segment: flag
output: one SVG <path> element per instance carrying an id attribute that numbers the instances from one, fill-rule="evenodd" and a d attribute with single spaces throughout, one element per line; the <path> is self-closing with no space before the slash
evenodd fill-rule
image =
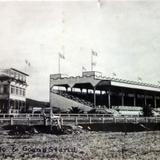
<path id="1" fill-rule="evenodd" d="M 97 0 L 98 9 L 99 8 L 101 8 L 101 0 Z"/>
<path id="2" fill-rule="evenodd" d="M 117 76 L 116 73 L 115 74 L 113 71 L 112 76 Z"/>
<path id="3" fill-rule="evenodd" d="M 83 65 L 82 67 L 82 71 L 86 71 L 86 69 Z"/>
<path id="4" fill-rule="evenodd" d="M 59 57 L 63 59 L 65 59 L 64 55 L 60 53 L 59 52 Z"/>
<path id="5" fill-rule="evenodd" d="M 142 81 L 142 78 L 140 77 L 136 78 L 140 81 Z"/>
<path id="6" fill-rule="evenodd" d="M 25 60 L 26 66 L 27 64 L 30 68 L 31 64 L 28 60 L 27 60 Z"/>
<path id="7" fill-rule="evenodd" d="M 96 52 L 92 50 L 92 55 L 97 56 L 98 56 L 97 52 Z"/>
<path id="8" fill-rule="evenodd" d="M 95 66 L 96 64 L 96 62 L 92 62 L 92 66 Z"/>

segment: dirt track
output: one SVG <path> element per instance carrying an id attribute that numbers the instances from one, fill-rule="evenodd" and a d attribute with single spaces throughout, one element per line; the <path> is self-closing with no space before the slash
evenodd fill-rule
<path id="1" fill-rule="evenodd" d="M 42 159 L 58 159 L 63 160 L 82 159 L 88 160 L 92 159 L 97 160 L 118 159 L 116 160 L 125 159 L 131 159 L 135 160 L 144 159 L 144 160 L 151 159 L 160 159 L 160 132 L 132 132 L 127 134 L 119 132 L 114 133 L 96 132 L 83 131 L 82 133 L 66 135 L 62 135 L 58 136 L 49 134 L 39 134 L 29 137 L 18 139 L 12 136 L 10 136 L 2 132 L 0 136 L 0 159 L 14 159 L 18 160 L 25 159 L 35 159 L 33 160 Z"/>

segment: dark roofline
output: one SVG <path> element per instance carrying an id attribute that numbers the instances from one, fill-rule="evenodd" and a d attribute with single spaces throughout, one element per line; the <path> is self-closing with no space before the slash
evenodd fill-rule
<path id="1" fill-rule="evenodd" d="M 29 75 L 16 69 L 14 68 L 10 68 L 10 69 L 20 73 L 25 75 L 28 76 L 29 76 Z"/>

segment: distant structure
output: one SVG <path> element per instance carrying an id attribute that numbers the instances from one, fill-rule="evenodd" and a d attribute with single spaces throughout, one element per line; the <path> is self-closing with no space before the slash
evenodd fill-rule
<path id="1" fill-rule="evenodd" d="M 116 77 L 104 77 L 101 72 L 91 71 L 82 72 L 82 76 L 72 77 L 65 77 L 60 74 L 54 74 L 50 75 L 50 107 L 58 107 L 66 110 L 69 106 L 80 107 L 86 107 L 84 106 L 91 107 L 104 106 L 107 108 L 111 108 L 114 106 L 129 106 L 134 107 L 138 106 L 141 107 L 147 105 L 149 105 L 155 108 L 160 107 L 160 86 L 148 83 L 145 83 L 141 81 L 135 81 L 120 79 Z"/>
<path id="2" fill-rule="evenodd" d="M 9 68 L 11 69 L 1 69 L 0 72 L 0 113 L 6 113 L 13 114 L 23 112 L 27 111 L 26 110 L 26 86 L 27 88 L 26 77 L 29 75 L 25 73 L 13 68 Z"/>

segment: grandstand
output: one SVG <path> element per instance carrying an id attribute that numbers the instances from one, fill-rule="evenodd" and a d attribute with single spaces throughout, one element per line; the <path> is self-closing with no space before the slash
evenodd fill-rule
<path id="1" fill-rule="evenodd" d="M 143 106 L 149 105 L 155 109 L 160 107 L 160 86 L 158 85 L 136 81 L 127 80 L 116 78 L 106 77 L 102 76 L 102 72 L 90 71 L 85 71 L 87 72 L 82 72 L 82 76 L 71 77 L 65 76 L 61 74 L 54 74 L 50 75 L 50 107 L 58 107 L 64 111 L 68 111 L 72 107 L 78 107 L 83 108 L 86 112 L 92 108 L 97 108 L 103 106 L 106 112 L 111 112 L 117 115 L 119 114 L 124 115 L 141 115 Z"/>

